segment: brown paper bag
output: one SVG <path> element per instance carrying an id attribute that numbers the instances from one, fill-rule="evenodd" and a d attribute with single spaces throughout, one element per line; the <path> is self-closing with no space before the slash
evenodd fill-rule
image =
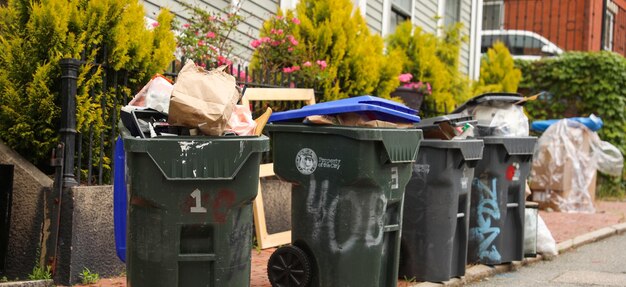
<path id="1" fill-rule="evenodd" d="M 234 77 L 223 71 L 224 67 L 209 71 L 195 65 L 192 61 L 188 60 L 185 65 L 179 73 L 173 89 L 170 101 L 168 122 L 173 125 L 183 126 L 191 128 L 198 128 L 204 135 L 214 135 L 218 136 L 222 134 L 237 102 L 240 97 L 240 93 L 236 86 L 236 81 Z"/>

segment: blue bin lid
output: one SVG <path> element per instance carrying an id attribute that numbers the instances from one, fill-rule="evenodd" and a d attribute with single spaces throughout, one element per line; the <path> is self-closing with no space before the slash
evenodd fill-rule
<path id="1" fill-rule="evenodd" d="M 415 123 L 420 121 L 420 117 L 417 115 L 417 111 L 399 103 L 373 96 L 360 96 L 358 97 L 350 98 L 306 106 L 300 109 L 274 113 L 269 117 L 269 122 L 291 121 L 305 118 L 314 115 L 330 115 L 346 113 L 365 113 L 372 119 L 393 122 L 410 122 Z"/>

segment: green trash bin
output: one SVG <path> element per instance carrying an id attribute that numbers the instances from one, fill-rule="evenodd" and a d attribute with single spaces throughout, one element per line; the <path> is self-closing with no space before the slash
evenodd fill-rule
<path id="1" fill-rule="evenodd" d="M 250 282 L 250 262 L 253 224 L 251 203 L 257 194 L 261 153 L 269 149 L 268 137 L 195 137 L 187 136 L 140 139 L 131 137 L 129 131 L 122 128 L 127 165 L 127 181 L 129 199 L 127 229 L 127 286 L 139 287 L 231 286 L 248 286 Z"/>
<path id="2" fill-rule="evenodd" d="M 476 164 L 482 157 L 483 141 L 475 139 L 461 140 L 441 140 L 425 139 L 420 144 L 420 149 L 414 165 L 411 179 L 406 187 L 405 204 L 403 219 L 399 274 L 399 278 L 412 278 L 418 281 L 442 282 L 465 274 L 469 225 L 470 192 Z"/>
<path id="3" fill-rule="evenodd" d="M 530 171 L 533 153 L 537 141 L 537 137 L 506 137 L 488 136 L 482 138 L 485 145 L 482 159 L 475 168 L 475 177 L 472 183 L 470 215 L 470 231 L 468 249 L 468 262 L 492 265 L 517 261 L 521 261 L 524 257 L 525 196 L 526 180 Z"/>
<path id="4" fill-rule="evenodd" d="M 273 286 L 396 286 L 400 245 L 404 191 L 411 174 L 412 167 L 422 135 L 420 130 L 323 126 L 310 126 L 299 124 L 270 124 L 266 128 L 271 134 L 275 173 L 281 178 L 292 183 L 292 245 L 278 248 L 268 261 L 268 276 Z"/>

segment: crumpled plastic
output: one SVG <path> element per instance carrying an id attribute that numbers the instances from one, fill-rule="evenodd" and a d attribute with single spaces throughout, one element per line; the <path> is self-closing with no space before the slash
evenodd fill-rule
<path id="1" fill-rule="evenodd" d="M 589 190 L 595 187 L 595 177 L 597 170 L 615 176 L 621 175 L 624 158 L 617 148 L 609 143 L 601 140 L 597 134 L 579 122 L 564 119 L 549 127 L 539 139 L 533 161 L 531 176 L 531 187 L 533 191 L 542 190 L 547 198 L 542 199 L 555 209 L 564 212 L 581 212 L 592 213 L 596 211 L 593 205 L 593 198 Z M 532 198 L 538 201 L 534 193 Z"/>
<path id="2" fill-rule="evenodd" d="M 559 254 L 556 246 L 556 242 L 547 226 L 543 220 L 540 215 L 537 215 L 537 253 L 541 254 L 546 258 L 550 258 Z"/>
<path id="3" fill-rule="evenodd" d="M 136 94 L 129 104 L 130 106 L 147 107 L 156 110 L 165 114 L 169 114 L 169 108 L 170 98 L 173 88 L 173 84 L 167 79 L 161 75 L 157 74 Z"/>
<path id="4" fill-rule="evenodd" d="M 529 126 L 528 119 L 523 110 L 523 106 L 511 103 L 493 101 L 489 101 L 477 105 L 468 107 L 461 112 L 466 115 L 471 115 L 478 123 L 476 130 L 474 132 L 478 137 L 491 136 L 503 136 L 520 137 L 529 135 Z"/>
<path id="5" fill-rule="evenodd" d="M 247 105 L 235 105 L 232 114 L 229 119 L 227 125 L 226 132 L 232 132 L 240 136 L 249 136 L 254 135 L 257 124 L 253 119 L 250 109 Z"/>

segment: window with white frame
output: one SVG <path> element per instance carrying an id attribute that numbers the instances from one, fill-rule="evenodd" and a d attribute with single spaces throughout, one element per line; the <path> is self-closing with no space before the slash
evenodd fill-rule
<path id="1" fill-rule="evenodd" d="M 389 28 L 388 33 L 393 33 L 398 25 L 405 21 L 410 19 L 411 17 L 412 0 L 391 0 L 391 10 L 389 22 Z"/>
<path id="2" fill-rule="evenodd" d="M 486 1 L 483 3 L 482 30 L 501 30 L 504 26 L 504 4 L 502 0 L 494 0 L 490 1 Z"/>
<path id="3" fill-rule="evenodd" d="M 612 51 L 613 47 L 613 34 L 614 30 L 615 14 L 611 11 L 607 11 L 606 14 L 604 26 L 603 45 L 603 49 L 605 50 Z"/>
<path id="4" fill-rule="evenodd" d="M 444 25 L 447 26 L 451 25 L 460 21 L 460 16 L 461 0 L 445 0 L 444 15 Z"/>

